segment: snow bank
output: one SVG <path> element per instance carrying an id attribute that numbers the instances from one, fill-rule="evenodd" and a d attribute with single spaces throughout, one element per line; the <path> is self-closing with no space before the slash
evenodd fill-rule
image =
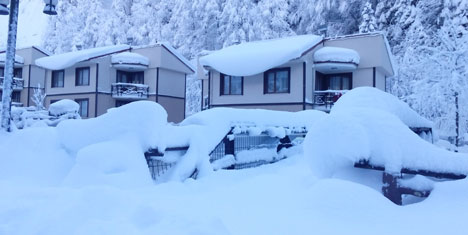
<path id="1" fill-rule="evenodd" d="M 416 116 L 415 112 L 410 112 L 409 108 L 402 102 L 399 104 L 385 93 L 376 89 L 370 89 L 364 88 L 356 92 L 350 91 L 337 101 L 342 103 L 332 109 L 330 115 L 316 122 L 311 128 L 305 140 L 305 154 L 309 159 L 312 167 L 318 176 L 329 177 L 338 169 L 342 167 L 353 167 L 353 163 L 363 160 L 368 160 L 372 165 L 383 166 L 387 172 L 398 173 L 403 168 L 408 168 L 416 170 L 423 170 L 446 173 L 468 174 L 468 155 L 453 153 L 437 147 L 422 139 L 408 128 L 407 123 L 415 125 L 420 124 L 426 124 L 423 118 Z M 367 108 L 359 107 L 353 107 L 352 104 L 360 104 L 358 93 L 363 93 L 365 97 L 364 101 L 371 100 L 375 101 Z M 350 107 L 344 108 L 344 104 L 350 104 Z"/>
<path id="2" fill-rule="evenodd" d="M 79 104 L 72 100 L 67 99 L 63 99 L 53 103 L 49 106 L 49 111 L 50 115 L 56 116 L 60 116 L 69 113 L 78 113 L 80 107 Z"/>
<path id="3" fill-rule="evenodd" d="M 322 40 L 322 36 L 310 35 L 303 35 L 299 36 L 295 36 L 278 39 L 250 42 L 232 46 L 214 52 L 206 56 L 200 57 L 200 64 L 204 66 L 208 66 L 222 73 L 235 76 L 249 76 L 261 73 L 267 70 L 284 64 L 294 59 L 301 57 L 303 53 L 315 46 Z"/>
<path id="4" fill-rule="evenodd" d="M 314 62 L 343 62 L 350 63 L 359 64 L 360 60 L 360 56 L 359 53 L 354 50 L 345 48 L 333 47 L 323 47 L 315 52 L 314 55 Z"/>
<path id="5" fill-rule="evenodd" d="M 56 127 L 65 148 L 70 151 L 75 153 L 82 148 L 89 145 L 116 139 L 125 135 L 132 134 L 138 141 L 141 151 L 145 151 L 151 147 L 155 147 L 162 141 L 164 129 L 167 123 L 167 112 L 157 103 L 149 101 L 138 101 L 113 109 L 109 109 L 107 113 L 96 118 L 84 120 L 68 120 L 62 122 Z"/>
<path id="6" fill-rule="evenodd" d="M 433 123 L 418 114 L 405 103 L 401 101 L 396 97 L 390 94 L 375 88 L 367 87 L 358 87 L 360 88 L 355 88 L 349 91 L 336 102 L 330 112 L 337 113 L 346 112 L 349 110 L 362 109 L 360 108 L 380 110 L 385 111 L 397 116 L 405 124 L 410 127 L 433 127 Z"/>
<path id="7" fill-rule="evenodd" d="M 77 63 L 91 59 L 97 57 L 115 53 L 125 51 L 130 49 L 130 46 L 126 45 L 115 45 L 113 46 L 109 46 L 89 49 L 77 51 L 70 52 L 41 58 L 36 60 L 36 64 L 41 67 L 52 70 L 59 70 L 67 68 L 72 66 Z"/>
<path id="8" fill-rule="evenodd" d="M 149 59 L 146 57 L 142 55 L 135 53 L 128 52 L 125 52 L 113 55 L 112 54 L 111 60 L 112 64 L 131 64 L 148 66 L 149 64 Z"/>

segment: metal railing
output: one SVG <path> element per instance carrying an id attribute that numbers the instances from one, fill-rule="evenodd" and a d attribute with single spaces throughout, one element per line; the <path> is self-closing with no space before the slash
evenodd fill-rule
<path id="1" fill-rule="evenodd" d="M 24 87 L 24 80 L 21 78 L 15 78 L 17 77 L 13 78 L 12 87 L 13 90 L 22 90 Z M 4 77 L 0 77 L 0 89 L 3 89 Z"/>
<path id="2" fill-rule="evenodd" d="M 112 97 L 118 99 L 146 99 L 148 98 L 149 90 L 149 86 L 147 85 L 142 84 L 122 83 L 113 83 L 111 87 L 111 89 Z"/>
<path id="3" fill-rule="evenodd" d="M 331 108 L 338 99 L 348 91 L 346 90 L 326 90 L 324 91 L 314 91 L 314 98 L 313 103 L 314 101 L 314 106 L 317 107 L 317 106 L 325 108 L 327 110 L 331 109 Z"/>

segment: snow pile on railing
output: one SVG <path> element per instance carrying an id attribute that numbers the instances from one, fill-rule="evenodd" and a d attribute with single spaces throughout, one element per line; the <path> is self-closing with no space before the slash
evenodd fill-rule
<path id="1" fill-rule="evenodd" d="M 373 88 L 360 88 L 351 91 L 343 96 L 327 117 L 319 120 L 311 127 L 304 143 L 304 151 L 309 160 L 314 171 L 317 175 L 327 177 L 332 175 L 338 169 L 342 167 L 351 167 L 360 160 L 366 160 L 372 165 L 384 167 L 388 173 L 398 173 L 403 168 L 422 170 L 445 173 L 468 174 L 468 155 L 449 152 L 433 145 L 422 139 L 408 128 L 408 126 L 426 126 L 432 124 L 425 119 L 419 116 L 405 104 L 389 94 Z"/>
<path id="2" fill-rule="evenodd" d="M 314 55 L 314 62 L 343 62 L 350 63 L 359 64 L 360 60 L 360 56 L 359 53 L 354 50 L 345 48 L 333 47 L 323 47 L 315 52 Z"/>

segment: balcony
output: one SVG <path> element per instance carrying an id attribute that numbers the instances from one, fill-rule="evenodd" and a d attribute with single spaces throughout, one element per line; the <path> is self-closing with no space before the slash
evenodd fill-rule
<path id="1" fill-rule="evenodd" d="M 13 90 L 22 90 L 24 87 L 24 80 L 21 78 L 15 78 L 17 77 L 13 78 L 13 81 L 12 86 Z M 0 77 L 0 89 L 3 89 L 3 85 L 4 77 Z"/>
<path id="2" fill-rule="evenodd" d="M 148 98 L 149 90 L 149 86 L 147 85 L 142 84 L 122 83 L 113 83 L 111 89 L 112 97 L 116 99 L 127 100 L 141 100 L 146 99 Z"/>
<path id="3" fill-rule="evenodd" d="M 322 110 L 328 112 L 333 106 L 336 101 L 344 94 L 349 90 L 326 90 L 324 91 L 314 91 L 314 99 L 313 103 L 314 105 L 314 109 Z"/>

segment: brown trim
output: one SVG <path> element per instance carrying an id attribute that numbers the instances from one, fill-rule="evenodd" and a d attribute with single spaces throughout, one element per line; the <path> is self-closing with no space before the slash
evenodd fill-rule
<path id="1" fill-rule="evenodd" d="M 303 62 L 303 110 L 307 109 L 306 108 L 306 62 Z"/>
<path id="2" fill-rule="evenodd" d="M 326 39 L 322 39 L 322 40 L 312 47 L 303 52 L 300 57 L 297 58 L 300 58 L 307 54 L 313 50 L 318 46 L 321 44 L 324 44 L 325 40 Z"/>
<path id="3" fill-rule="evenodd" d="M 301 102 L 286 102 L 284 103 L 246 103 L 228 104 L 213 104 L 210 106 L 217 107 L 223 107 L 240 106 L 269 106 L 286 105 L 303 105 L 303 103 Z"/>
<path id="4" fill-rule="evenodd" d="M 220 96 L 231 95 L 244 95 L 243 90 L 244 92 L 244 77 L 242 76 L 234 76 L 228 75 L 221 73 L 220 74 Z M 232 77 L 240 77 L 241 79 L 241 93 L 239 94 L 232 94 L 231 86 L 232 82 Z M 229 78 L 229 92 L 226 94 L 224 90 L 224 86 L 225 78 L 227 75 Z"/>
<path id="5" fill-rule="evenodd" d="M 359 64 L 353 62 L 349 62 L 335 61 L 317 61 L 319 62 L 314 62 L 314 64 L 321 64 L 328 63 L 343 64 L 352 64 L 356 66 L 359 66 Z"/>
<path id="6" fill-rule="evenodd" d="M 264 94 L 283 94 L 290 93 L 291 87 L 291 68 L 289 67 L 286 67 L 282 68 L 276 68 L 268 70 L 264 72 Z M 288 73 L 288 90 L 285 92 L 277 92 L 276 89 L 276 72 L 287 71 Z M 269 92 L 268 89 L 268 73 L 273 73 L 275 74 L 274 81 L 274 90 L 273 92 Z"/>
<path id="7" fill-rule="evenodd" d="M 96 93 L 97 92 L 84 92 L 82 93 L 70 93 L 54 94 L 47 94 L 47 97 L 61 96 L 65 96 L 80 95 L 92 95 Z"/>
<path id="8" fill-rule="evenodd" d="M 200 111 L 204 110 L 203 109 L 204 95 L 204 81 L 202 78 L 201 83 L 201 107 Z"/>
<path id="9" fill-rule="evenodd" d="M 159 90 L 159 79 L 160 71 L 159 67 L 155 68 L 157 69 L 156 74 L 156 102 L 158 102 Z"/>
<path id="10" fill-rule="evenodd" d="M 90 66 L 85 66 L 83 67 L 79 67 L 75 68 L 75 86 L 89 86 L 90 84 L 90 79 L 91 81 L 90 74 L 91 76 L 90 70 L 91 72 Z M 78 84 L 79 72 L 79 71 L 84 70 L 88 69 L 86 70 L 88 70 L 88 83 L 86 84 Z"/>
<path id="11" fill-rule="evenodd" d="M 99 116 L 98 115 L 98 93 L 99 71 L 99 63 L 96 63 L 96 86 L 95 103 L 95 117 Z"/>
<path id="12" fill-rule="evenodd" d="M 196 72 L 191 68 L 176 55 L 169 50 L 164 44 L 159 44 L 163 47 L 171 54 L 175 57 L 191 71 L 194 73 Z"/>
<path id="13" fill-rule="evenodd" d="M 186 111 L 187 101 L 186 97 L 187 91 L 187 74 L 185 74 L 184 85 L 184 120 L 186 116 Z"/>
<path id="14" fill-rule="evenodd" d="M 373 87 L 376 87 L 376 67 L 373 67 Z"/>
<path id="15" fill-rule="evenodd" d="M 208 107 L 206 108 L 210 109 L 211 105 L 211 76 L 212 78 L 211 73 L 211 71 L 209 71 L 208 76 Z"/>
<path id="16" fill-rule="evenodd" d="M 47 56 L 48 56 L 52 55 L 35 46 L 33 46 L 31 47 L 43 54 Z"/>
<path id="17" fill-rule="evenodd" d="M 185 98 L 184 97 L 180 97 L 168 95 L 159 95 L 160 97 L 169 98 L 180 99 L 184 100 Z"/>
<path id="18" fill-rule="evenodd" d="M 27 90 L 28 88 L 27 95 L 27 107 L 31 106 L 30 105 L 30 92 L 31 76 L 31 65 L 27 66 L 29 67 L 28 70 L 28 85 Z"/>
<path id="19" fill-rule="evenodd" d="M 146 67 L 150 67 L 149 66 L 144 64 L 138 63 L 111 63 L 112 66 L 117 65 L 137 65 Z"/>

